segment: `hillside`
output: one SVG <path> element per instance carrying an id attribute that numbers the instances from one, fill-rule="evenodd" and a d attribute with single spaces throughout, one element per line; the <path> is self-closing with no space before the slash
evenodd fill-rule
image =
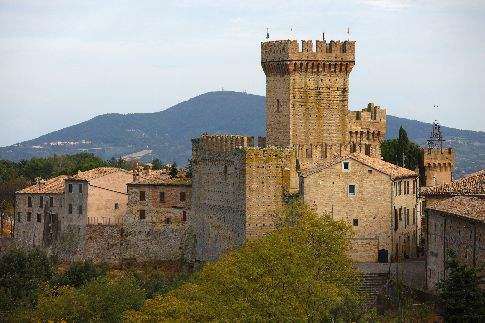
<path id="1" fill-rule="evenodd" d="M 0 148 L 0 159 L 18 160 L 57 154 L 70 154 L 82 151 L 88 151 L 105 158 L 118 157 L 133 154 L 141 156 L 144 161 L 158 158 L 164 162 L 175 161 L 179 164 L 185 164 L 191 153 L 191 139 L 205 132 L 212 133 L 228 133 L 258 136 L 264 135 L 265 125 L 264 97 L 245 93 L 224 91 L 225 92 L 209 92 L 180 103 L 163 111 L 154 113 L 120 114 L 108 114 L 99 116 L 85 122 L 50 133 L 33 140 L 23 142 L 12 146 Z M 485 167 L 485 132 L 479 132 L 442 127 L 447 144 L 457 149 L 457 168 L 454 174 L 458 177 Z M 412 140 L 424 145 L 431 129 L 431 124 L 392 116 L 388 116 L 387 138 L 396 137 L 400 126 L 404 127 Z"/>

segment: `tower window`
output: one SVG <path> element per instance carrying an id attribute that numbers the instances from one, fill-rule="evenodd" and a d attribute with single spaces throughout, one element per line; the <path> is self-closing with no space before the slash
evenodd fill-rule
<path id="1" fill-rule="evenodd" d="M 68 184 L 68 192 L 71 193 L 73 192 L 73 185 L 72 184 Z"/>
<path id="2" fill-rule="evenodd" d="M 119 209 L 119 203 L 115 203 L 114 205 L 114 209 L 117 210 Z"/>
<path id="3" fill-rule="evenodd" d="M 161 191 L 160 193 L 159 191 L 159 199 L 161 203 L 165 202 L 165 192 Z"/>
<path id="4" fill-rule="evenodd" d="M 353 226 L 358 226 L 358 219 L 353 219 Z"/>
<path id="5" fill-rule="evenodd" d="M 344 172 L 348 172 L 350 169 L 350 165 L 349 161 L 343 161 L 342 164 L 342 169 Z"/>
<path id="6" fill-rule="evenodd" d="M 182 202 L 186 200 L 186 193 L 184 192 L 180 192 L 180 201 L 182 201 Z"/>
<path id="7" fill-rule="evenodd" d="M 139 218 L 140 220 L 144 220 L 146 217 L 146 215 L 145 210 L 139 210 Z"/>
<path id="8" fill-rule="evenodd" d="M 276 112 L 280 113 L 281 111 L 281 104 L 279 99 L 277 99 L 276 102 Z"/>
<path id="9" fill-rule="evenodd" d="M 32 197 L 30 196 L 28 196 L 28 207 L 32 207 Z"/>
<path id="10" fill-rule="evenodd" d="M 146 200 L 146 196 L 145 191 L 140 191 L 139 194 L 139 199 L 140 201 L 144 201 Z"/>
<path id="11" fill-rule="evenodd" d="M 32 213 L 31 212 L 27 212 L 27 221 L 30 222 L 31 220 Z"/>
<path id="12" fill-rule="evenodd" d="M 37 214 L 37 222 L 39 222 L 40 224 L 41 220 L 41 214 Z"/>
<path id="13" fill-rule="evenodd" d="M 71 214 L 73 213 L 73 208 L 72 204 L 69 204 L 68 207 L 68 213 Z"/>
<path id="14" fill-rule="evenodd" d="M 356 185 L 354 184 L 349 184 L 348 187 L 348 195 L 351 196 L 355 196 L 356 194 Z"/>

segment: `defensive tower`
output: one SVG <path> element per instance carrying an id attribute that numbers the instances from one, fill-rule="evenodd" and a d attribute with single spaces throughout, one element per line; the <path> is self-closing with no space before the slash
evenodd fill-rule
<path id="1" fill-rule="evenodd" d="M 441 132 L 441 128 L 439 123 L 435 121 L 433 124 L 431 134 L 428 140 L 428 147 L 423 149 L 423 159 L 421 163 L 421 177 L 422 185 L 427 187 L 436 186 L 452 182 L 453 178 L 452 173 L 455 162 L 455 156 L 452 148 L 444 148 L 443 145 L 444 140 Z"/>
<path id="2" fill-rule="evenodd" d="M 310 40 L 303 40 L 300 47 L 296 39 L 261 42 L 261 64 L 266 76 L 266 142 L 268 146 L 295 147 L 301 164 L 319 158 L 325 158 L 360 150 L 362 145 L 362 153 L 380 157 L 380 150 L 376 147 L 371 148 L 370 143 L 376 144 L 385 134 L 385 110 L 375 106 L 350 115 L 348 107 L 349 75 L 355 63 L 355 41 L 333 41 L 317 40 L 315 44 Z M 360 123 L 365 124 L 366 128 L 356 128 Z M 359 117 L 368 115 L 368 122 Z M 365 144 L 363 140 L 361 130 L 365 132 Z"/>

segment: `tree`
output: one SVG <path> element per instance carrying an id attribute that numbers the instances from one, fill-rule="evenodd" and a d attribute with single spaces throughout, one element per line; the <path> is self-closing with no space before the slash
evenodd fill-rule
<path id="1" fill-rule="evenodd" d="M 402 126 L 401 126 L 399 130 L 399 136 L 397 139 L 393 139 L 387 140 L 381 143 L 381 153 L 384 160 L 393 164 L 413 170 L 416 170 L 422 157 L 422 152 L 419 146 L 411 141 L 409 139 L 406 132 Z"/>
<path id="2" fill-rule="evenodd" d="M 151 163 L 152 165 L 152 169 L 157 170 L 159 170 L 163 168 L 163 166 L 159 159 L 157 158 L 155 159 L 153 159 Z"/>
<path id="3" fill-rule="evenodd" d="M 451 321 L 457 320 L 478 321 L 485 316 L 485 293 L 480 289 L 479 274 L 479 268 L 469 267 L 459 262 L 455 253 L 450 250 L 447 255 L 446 266 L 446 277 L 441 280 L 438 284 L 438 295 L 443 307 L 445 318 Z"/>
<path id="4" fill-rule="evenodd" d="M 169 170 L 169 174 L 171 178 L 173 178 L 177 177 L 178 173 L 177 165 L 175 162 L 171 164 Z"/>
<path id="5" fill-rule="evenodd" d="M 35 249 L 27 252 L 19 250 L 11 250 L 4 254 L 0 258 L 0 317 L 13 309 L 17 307 L 32 307 L 35 302 L 37 291 L 41 283 L 46 282 L 53 276 L 53 262 L 48 258 L 44 252 Z"/>
<path id="6" fill-rule="evenodd" d="M 358 320 L 363 313 L 362 298 L 358 291 L 361 279 L 360 274 L 356 271 L 348 254 L 351 231 L 346 223 L 333 221 L 330 217 L 320 217 L 298 201 L 291 204 L 278 222 L 277 230 L 257 240 L 248 241 L 239 249 L 228 252 L 216 262 L 208 263 L 187 282 L 167 293 L 146 301 L 141 310 L 127 312 L 124 318 L 128 321 L 207 321 L 211 320 L 224 321 L 297 321 L 301 320 L 320 321 L 341 320 L 345 321 Z"/>

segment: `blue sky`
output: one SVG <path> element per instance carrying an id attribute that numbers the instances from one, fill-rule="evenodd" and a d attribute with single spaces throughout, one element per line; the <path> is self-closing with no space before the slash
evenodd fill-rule
<path id="1" fill-rule="evenodd" d="M 221 88 L 264 95 L 266 82 L 260 64 L 260 42 L 269 26 L 271 39 L 319 39 L 324 31 L 327 39 L 347 39 L 346 30 L 350 26 L 350 38 L 357 41 L 356 66 L 351 74 L 350 95 L 350 109 L 357 109 L 372 101 L 388 108 L 389 114 L 427 121 L 439 120 L 442 124 L 463 129 L 485 130 L 485 110 L 482 97 L 485 90 L 485 1 L 391 1 L 387 0 L 325 1 L 203 1 L 74 1 L 48 0 L 42 1 L 0 0 L 0 145 L 8 145 L 83 121 L 100 114 L 112 112 L 125 113 L 158 111 L 199 94 Z"/>

